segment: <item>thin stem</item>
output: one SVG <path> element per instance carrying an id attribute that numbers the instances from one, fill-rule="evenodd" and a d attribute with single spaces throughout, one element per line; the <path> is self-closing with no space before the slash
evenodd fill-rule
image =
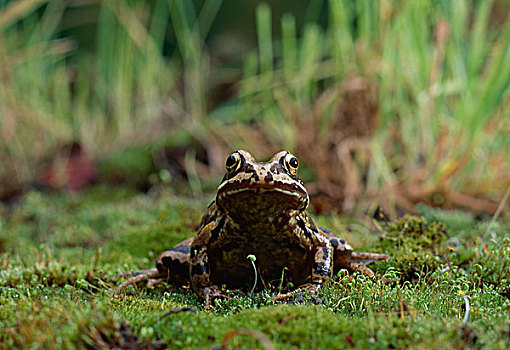
<path id="1" fill-rule="evenodd" d="M 250 293 L 250 295 L 253 295 L 255 288 L 257 284 L 257 280 L 258 276 L 256 267 L 255 263 L 256 259 L 255 255 L 249 254 L 247 257 L 250 261 L 253 267 L 254 271 L 255 278 L 254 283 L 252 289 Z"/>

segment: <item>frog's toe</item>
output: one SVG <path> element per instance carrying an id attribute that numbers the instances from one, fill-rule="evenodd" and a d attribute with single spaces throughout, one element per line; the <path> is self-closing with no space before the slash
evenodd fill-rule
<path id="1" fill-rule="evenodd" d="M 160 278 L 159 279 L 151 278 L 153 279 L 149 279 L 147 283 L 147 288 L 150 288 L 157 285 L 162 284 L 165 282 L 164 279 Z"/>
<path id="2" fill-rule="evenodd" d="M 386 254 L 371 253 L 359 252 L 353 252 L 350 258 L 351 261 L 355 261 L 363 264 L 367 264 L 373 262 L 384 260 L 389 260 L 390 256 Z"/>
<path id="3" fill-rule="evenodd" d="M 294 294 L 293 299 L 289 300 L 289 304 L 301 304 L 305 303 L 309 304 L 320 305 L 323 303 L 323 298 L 319 297 L 317 293 L 311 293 L 303 291 L 298 291 L 298 292 Z"/>
<path id="4" fill-rule="evenodd" d="M 307 283 L 302 285 L 297 289 L 293 291 L 287 293 L 281 294 L 279 294 L 271 298 L 272 301 L 275 301 L 286 300 L 296 296 L 298 296 L 302 297 L 305 293 L 316 294 L 318 291 L 322 286 L 321 284 L 313 283 Z"/>
<path id="5" fill-rule="evenodd" d="M 127 276 L 133 277 L 148 274 L 146 273 L 150 273 L 155 269 L 146 269 L 148 270 L 143 270 L 131 271 L 123 272 L 116 275 L 116 277 L 120 278 L 123 277 L 129 277 Z"/>
<path id="6" fill-rule="evenodd" d="M 351 262 L 350 265 L 350 269 L 354 272 L 359 272 L 369 277 L 374 277 L 375 274 L 374 273 L 371 269 L 362 264 L 354 262 Z"/>
<path id="7" fill-rule="evenodd" d="M 212 303 L 215 299 L 225 299 L 228 297 L 227 296 L 219 287 L 215 285 L 210 285 L 212 286 L 205 287 L 199 291 L 198 292 L 197 294 L 205 300 L 205 308 L 208 309 L 211 307 Z"/>
<path id="8" fill-rule="evenodd" d="M 271 297 L 272 302 L 273 301 L 276 301 L 287 300 L 293 297 L 295 291 L 291 292 L 281 294 L 283 293 L 281 293 L 275 296 Z"/>
<path id="9" fill-rule="evenodd" d="M 131 275 L 134 276 L 130 278 L 119 285 L 116 290 L 118 294 L 119 293 L 125 288 L 130 285 L 135 284 L 141 281 L 146 281 L 152 279 L 160 279 L 167 276 L 165 275 L 167 274 L 159 272 L 156 268 L 152 269 L 132 272 Z"/>
<path id="10" fill-rule="evenodd" d="M 314 283 L 307 283 L 302 285 L 296 290 L 302 292 L 316 293 L 322 286 L 322 284 Z"/>

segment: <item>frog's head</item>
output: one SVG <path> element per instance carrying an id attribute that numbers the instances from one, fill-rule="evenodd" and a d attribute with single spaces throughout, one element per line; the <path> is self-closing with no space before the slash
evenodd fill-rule
<path id="1" fill-rule="evenodd" d="M 242 150 L 238 150 L 230 155 L 226 160 L 226 174 L 217 190 L 216 202 L 219 207 L 233 214 L 237 212 L 245 215 L 255 215 L 259 213 L 275 213 L 292 210 L 299 211 L 306 209 L 309 203 L 308 194 L 301 180 L 297 175 L 299 163 L 296 157 L 286 151 L 277 152 L 269 162 L 257 162 L 249 152 Z"/>

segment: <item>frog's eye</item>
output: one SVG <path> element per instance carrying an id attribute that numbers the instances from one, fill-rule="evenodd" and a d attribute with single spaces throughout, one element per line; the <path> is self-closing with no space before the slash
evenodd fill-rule
<path id="1" fill-rule="evenodd" d="M 236 153 L 231 154 L 226 160 L 225 166 L 226 164 L 226 170 L 230 173 L 238 169 L 241 163 L 241 160 L 239 155 L 236 151 Z"/>
<path id="2" fill-rule="evenodd" d="M 291 174 L 295 176 L 299 167 L 299 163 L 297 159 L 297 158 L 290 154 L 287 154 L 285 158 L 285 165 L 287 169 Z"/>

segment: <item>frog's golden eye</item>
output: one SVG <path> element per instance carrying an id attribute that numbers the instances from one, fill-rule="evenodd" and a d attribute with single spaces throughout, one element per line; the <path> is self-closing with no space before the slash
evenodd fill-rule
<path id="1" fill-rule="evenodd" d="M 226 165 L 226 169 L 229 173 L 234 171 L 238 169 L 241 163 L 241 159 L 238 153 L 234 153 L 228 157 L 225 164 Z"/>
<path id="2" fill-rule="evenodd" d="M 297 159 L 297 158 L 290 154 L 287 154 L 285 158 L 285 165 L 287 169 L 291 174 L 295 176 L 299 167 L 299 163 Z"/>
<path id="3" fill-rule="evenodd" d="M 294 157 L 292 157 L 289 161 L 289 166 L 295 169 L 297 169 L 299 166 L 298 160 Z"/>

